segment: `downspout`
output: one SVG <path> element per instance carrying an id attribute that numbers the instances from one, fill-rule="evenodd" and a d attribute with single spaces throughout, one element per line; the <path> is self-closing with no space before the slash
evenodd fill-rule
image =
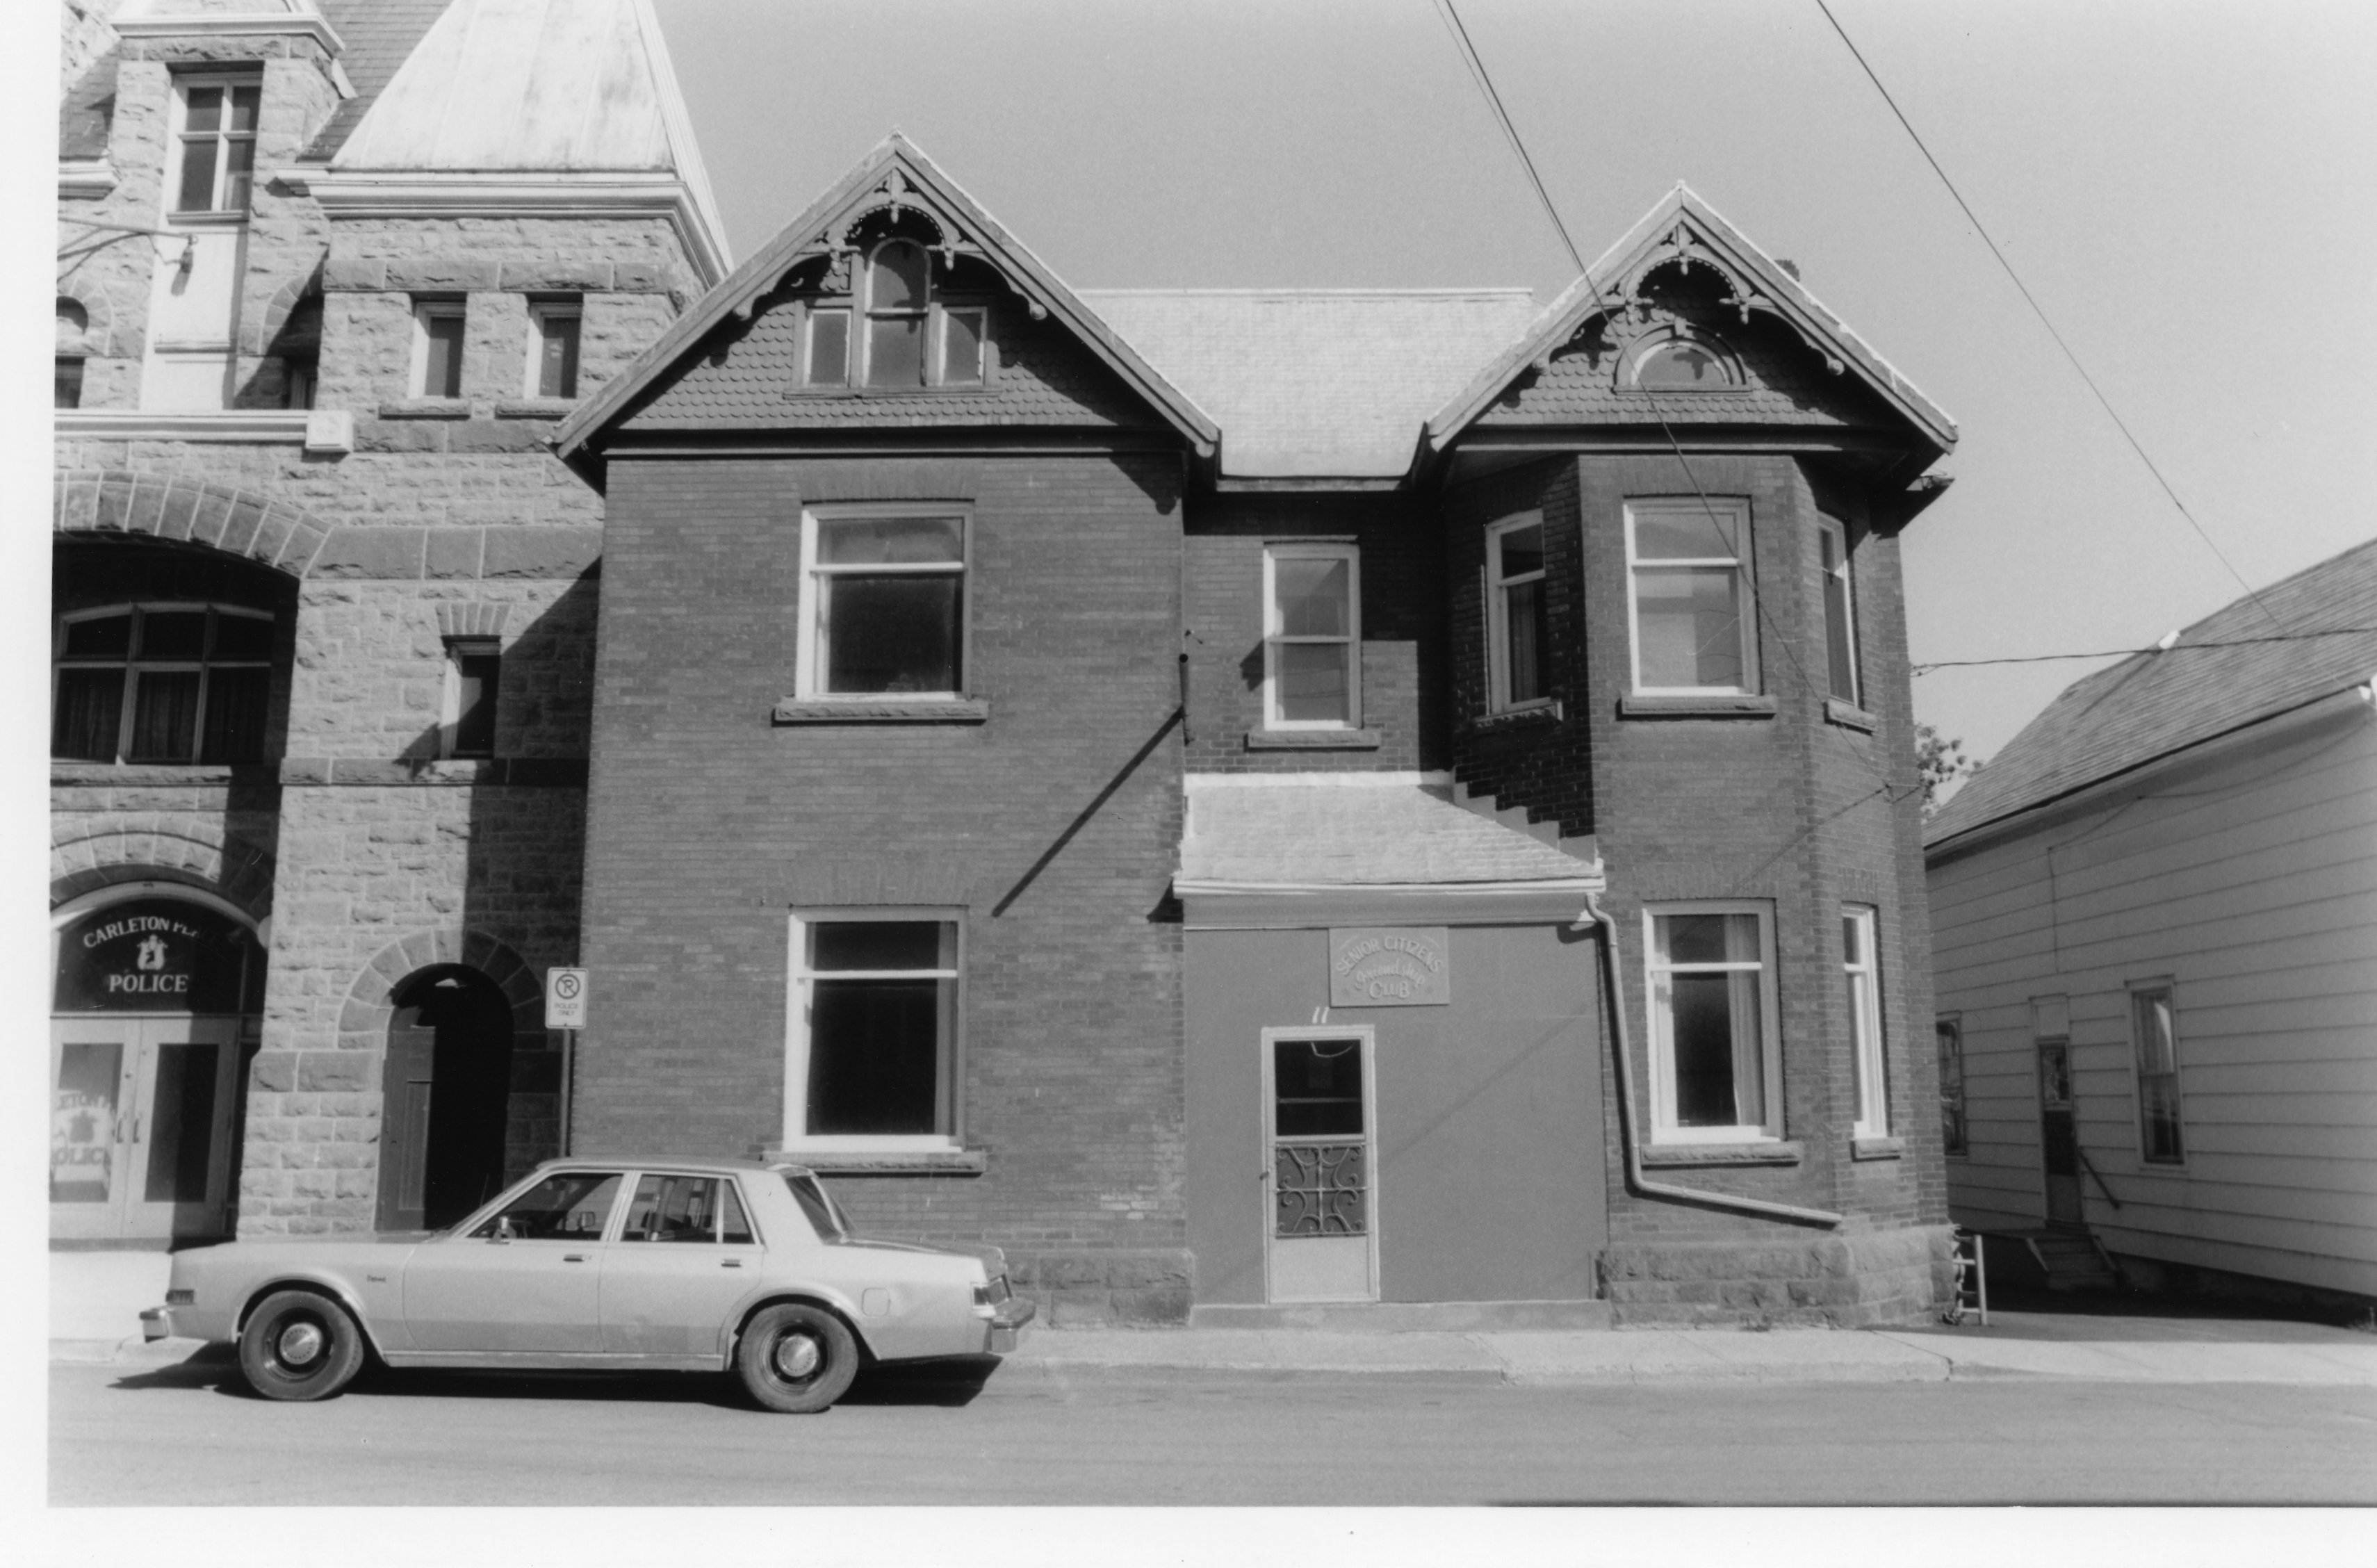
<path id="1" fill-rule="evenodd" d="M 1609 1002 L 1619 1091 L 1621 1138 L 1628 1191 L 1637 1196 L 1675 1200 L 1805 1224 L 1838 1227 L 1846 1218 L 1839 1213 L 1681 1187 L 1648 1179 L 1643 1173 L 1634 1123 L 1635 1100 L 1630 1064 L 1630 1045 L 1618 956 L 1617 927 L 1613 918 L 1599 905 L 1597 895 L 1587 893 L 1585 912 L 1570 928 L 1582 929 L 1589 923 L 1599 925 L 1604 977 Z"/>

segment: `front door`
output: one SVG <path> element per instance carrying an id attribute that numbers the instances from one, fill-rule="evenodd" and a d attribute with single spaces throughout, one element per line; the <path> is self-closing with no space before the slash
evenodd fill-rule
<path id="1" fill-rule="evenodd" d="M 1366 1028 L 1266 1031 L 1263 1063 L 1269 1216 L 1266 1224 L 1268 1298 L 1273 1303 L 1367 1301 L 1378 1299 L 1372 1032 Z"/>
<path id="2" fill-rule="evenodd" d="M 52 1024 L 53 1104 L 51 1194 L 52 1236 L 64 1239 L 161 1239 L 221 1236 L 224 1230 L 232 1155 L 240 1020 L 234 1016 L 137 1017 L 120 1013 L 56 1018 Z"/>
<path id="3" fill-rule="evenodd" d="M 2050 1225 L 2079 1225 L 2084 1222 L 2068 1040 L 2053 1039 L 2037 1041 L 2038 1069 L 2042 1125 L 2042 1147 L 2047 1221 Z"/>

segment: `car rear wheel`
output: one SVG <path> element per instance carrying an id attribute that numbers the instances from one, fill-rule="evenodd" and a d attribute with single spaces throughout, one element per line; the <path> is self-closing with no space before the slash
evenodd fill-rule
<path id="1" fill-rule="evenodd" d="M 364 1364 L 364 1353 L 362 1335 L 352 1316 L 335 1301 L 311 1291 L 283 1290 L 266 1298 L 251 1315 L 240 1339 L 240 1363 L 245 1378 L 257 1393 L 269 1399 L 297 1402 L 317 1400 L 336 1394 L 352 1381 Z"/>
<path id="2" fill-rule="evenodd" d="M 816 1413 L 829 1408 L 849 1387 L 858 1368 L 859 1354 L 854 1335 L 839 1318 L 821 1309 L 794 1302 L 766 1308 L 753 1318 L 741 1337 L 736 1355 L 737 1371 L 746 1391 L 763 1407 L 782 1413 Z"/>

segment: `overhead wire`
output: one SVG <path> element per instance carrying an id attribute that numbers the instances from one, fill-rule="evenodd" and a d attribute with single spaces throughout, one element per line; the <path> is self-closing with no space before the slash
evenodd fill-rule
<path id="1" fill-rule="evenodd" d="M 1910 674 L 1918 675 L 1940 669 L 2106 658 L 2124 658 L 2137 655 L 2303 641 L 2335 636 L 2377 634 L 2377 626 L 2339 628 L 2259 637 L 2159 644 L 2139 649 L 2122 649 L 1961 660 L 1929 661 L 1909 665 Z"/>

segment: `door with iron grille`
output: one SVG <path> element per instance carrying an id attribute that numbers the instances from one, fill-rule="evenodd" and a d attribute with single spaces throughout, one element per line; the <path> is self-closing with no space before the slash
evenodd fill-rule
<path id="1" fill-rule="evenodd" d="M 1265 1031 L 1263 1044 L 1268 1299 L 1275 1303 L 1375 1300 L 1378 1297 L 1373 1033 L 1368 1028 L 1324 1028 Z"/>

